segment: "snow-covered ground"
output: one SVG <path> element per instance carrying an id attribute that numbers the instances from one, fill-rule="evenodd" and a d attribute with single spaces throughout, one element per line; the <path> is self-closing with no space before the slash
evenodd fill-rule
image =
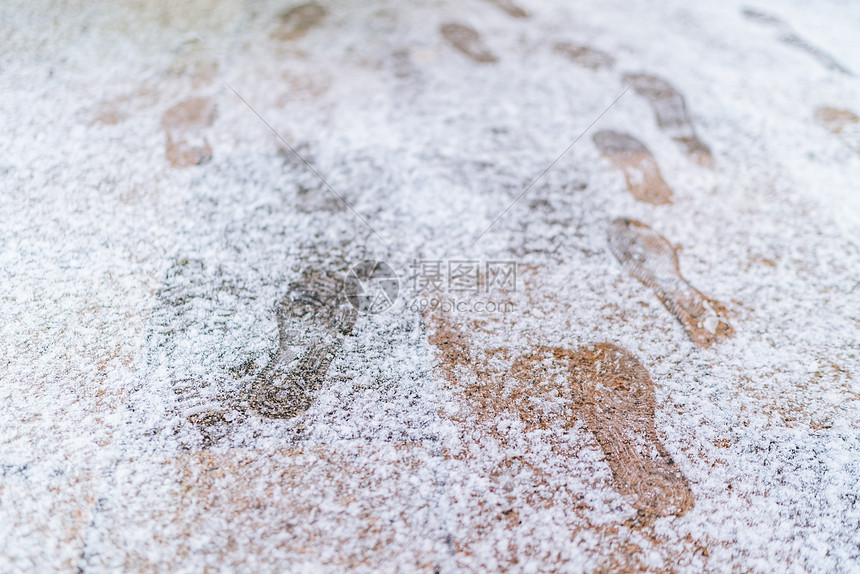
<path id="1" fill-rule="evenodd" d="M 860 4 L 846 0 L 712 3 L 621 1 L 340 2 L 65 2 L 5 0 L 0 12 L 0 571 L 524 571 L 860 571 L 860 122 Z M 543 347 L 572 348 L 605 341 L 628 349 L 649 372 L 656 392 L 655 432 L 693 491 L 693 508 L 642 524 L 584 418 L 560 397 L 553 422 L 538 430 L 505 404 L 477 411 L 464 389 L 505 378 L 516 359 Z M 291 418 L 264 417 L 248 403 L 248 389 L 265 373 L 279 346 L 278 304 L 309 268 L 342 276 L 361 260 L 385 260 L 401 277 L 400 298 L 384 313 L 359 315 L 351 332 L 327 340 L 334 355 L 309 409 Z M 515 261 L 520 275 L 507 314 L 472 309 L 449 317 L 490 371 L 447 368 L 410 278 L 415 261 Z M 606 234 L 618 217 L 640 220 L 677 247 L 680 269 L 688 283 L 723 305 L 734 334 L 708 347 L 695 345 L 681 321 L 612 254 Z M 603 129 L 628 134 L 644 144 L 672 193 L 670 204 L 649 204 L 630 193 L 621 164 L 603 156 L 592 136 Z M 660 120 L 677 112 L 631 85 L 631 73 L 661 78 L 682 95 L 690 120 L 679 127 Z M 688 128 L 709 148 L 712 161 L 696 161 L 679 141 Z"/>

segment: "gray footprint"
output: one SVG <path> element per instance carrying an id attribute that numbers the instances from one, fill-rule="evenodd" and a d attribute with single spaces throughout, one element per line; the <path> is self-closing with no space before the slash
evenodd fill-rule
<path id="1" fill-rule="evenodd" d="M 316 394 L 323 386 L 329 367 L 340 347 L 343 336 L 350 333 L 357 319 L 357 313 L 347 300 L 344 280 L 335 275 L 311 269 L 305 272 L 300 280 L 291 284 L 286 295 L 276 307 L 279 336 L 278 349 L 260 375 L 254 379 L 248 393 L 248 406 L 261 416 L 273 418 L 292 418 L 306 411 L 313 404 Z"/>
<path id="2" fill-rule="evenodd" d="M 656 116 L 658 126 L 677 143 L 678 143 L 689 157 L 701 165 L 710 167 L 713 163 L 713 158 L 710 150 L 707 145 L 700 140 L 697 135 L 689 115 L 684 97 L 670 84 L 666 80 L 652 75 L 642 73 L 624 74 L 624 83 L 633 86 L 634 91 L 648 102 Z"/>

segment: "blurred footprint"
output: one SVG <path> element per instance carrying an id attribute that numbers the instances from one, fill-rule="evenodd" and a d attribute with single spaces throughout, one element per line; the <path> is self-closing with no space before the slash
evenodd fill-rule
<path id="1" fill-rule="evenodd" d="M 301 38 L 312 28 L 320 24 L 327 14 L 327 10 L 321 5 L 315 2 L 308 2 L 289 9 L 279 15 L 279 26 L 272 32 L 271 37 L 276 40 L 283 41 L 293 41 Z"/>
<path id="2" fill-rule="evenodd" d="M 750 8 L 744 8 L 741 13 L 748 19 L 764 25 L 775 26 L 780 26 L 784 24 L 780 19 L 775 16 Z"/>
<path id="3" fill-rule="evenodd" d="M 267 366 L 251 385 L 248 394 L 248 407 L 262 416 L 273 418 L 292 418 L 306 411 L 313 403 L 316 392 L 322 388 L 329 367 L 339 348 L 342 336 L 350 333 L 357 319 L 357 312 L 347 301 L 344 280 L 337 276 L 311 269 L 305 272 L 300 280 L 291 284 L 286 295 L 276 308 L 279 339 L 278 348 Z"/>
<path id="4" fill-rule="evenodd" d="M 852 72 L 841 64 L 831 56 L 818 48 L 811 45 L 801 37 L 785 22 L 776 16 L 750 8 L 746 8 L 741 11 L 746 18 L 757 23 L 775 28 L 780 32 L 779 40 L 784 43 L 799 49 L 805 52 L 814 58 L 822 65 L 826 68 L 832 70 L 848 75 L 853 75 Z"/>
<path id="5" fill-rule="evenodd" d="M 217 76 L 219 68 L 218 62 L 197 52 L 190 52 L 178 56 L 167 69 L 154 80 L 146 81 L 133 91 L 98 103 L 94 106 L 83 111 L 85 115 L 90 115 L 89 124 L 117 125 L 131 118 L 138 118 L 145 112 L 153 108 L 160 107 L 173 98 L 168 94 L 174 94 L 178 91 L 184 92 L 189 88 L 194 91 L 205 88 L 213 83 Z"/>
<path id="6" fill-rule="evenodd" d="M 513 3 L 512 0 L 486 0 L 501 9 L 510 16 L 516 18 L 526 18 L 530 16 L 525 10 Z"/>
<path id="7" fill-rule="evenodd" d="M 853 75 L 851 71 L 846 68 L 831 56 L 818 48 L 809 44 L 802 38 L 792 32 L 781 35 L 780 40 L 784 43 L 796 47 L 804 51 L 813 57 L 822 65 L 826 68 L 832 70 L 848 75 Z"/>
<path id="8" fill-rule="evenodd" d="M 830 107 L 821 107 L 816 110 L 815 115 L 816 120 L 832 133 L 836 135 L 851 148 L 855 151 L 860 152 L 860 118 L 852 112 L 847 110 Z"/>
<path id="9" fill-rule="evenodd" d="M 212 160 L 212 150 L 204 135 L 205 130 L 212 124 L 216 116 L 215 107 L 210 97 L 197 97 L 185 100 L 167 110 L 163 115 L 161 124 L 167 137 L 165 156 L 174 167 L 185 167 L 204 164 Z"/>
<path id="10" fill-rule="evenodd" d="M 567 366 L 569 387 L 561 389 L 562 396 L 572 399 L 577 414 L 595 437 L 609 464 L 618 491 L 633 498 L 633 506 L 638 510 L 637 525 L 649 524 L 657 517 L 683 514 L 695 504 L 688 480 L 678 468 L 658 437 L 655 428 L 655 386 L 647 370 L 629 350 L 610 343 L 596 343 L 572 351 L 562 348 L 541 348 L 535 355 L 517 359 L 511 371 L 521 375 L 541 376 L 534 367 L 554 362 Z"/>
<path id="11" fill-rule="evenodd" d="M 610 159 L 615 166 L 623 171 L 627 182 L 628 189 L 637 200 L 657 205 L 671 203 L 672 191 L 664 181 L 658 165 L 650 151 L 638 140 L 627 134 L 613 131 L 601 131 L 593 134 L 593 141 L 602 155 Z"/>
<path id="12" fill-rule="evenodd" d="M 701 165 L 710 167 L 713 163 L 713 158 L 710 150 L 697 136 L 687 109 L 684 97 L 670 84 L 661 78 L 644 73 L 624 74 L 624 82 L 632 85 L 636 93 L 648 101 L 655 113 L 658 125 L 684 149 L 688 156 Z"/>
<path id="13" fill-rule="evenodd" d="M 705 296 L 686 281 L 680 272 L 676 250 L 664 237 L 656 233 L 643 223 L 632 219 L 618 218 L 609 227 L 609 245 L 612 252 L 630 274 L 652 290 L 668 310 L 676 316 L 694 343 L 703 347 L 707 347 L 732 335 L 734 331 L 725 319 L 726 309 L 722 304 Z"/>
<path id="14" fill-rule="evenodd" d="M 442 24 L 439 29 L 441 34 L 449 44 L 464 55 L 474 61 L 480 63 L 494 63 L 498 61 L 497 57 L 494 55 L 484 43 L 479 33 L 473 28 L 467 25 L 453 22 Z"/>
<path id="15" fill-rule="evenodd" d="M 154 106 L 158 101 L 159 94 L 156 90 L 145 85 L 132 93 L 117 97 L 97 104 L 92 111 L 93 115 L 90 124 L 116 125 L 125 121 L 134 115 L 139 110 Z"/>
<path id="16" fill-rule="evenodd" d="M 605 68 L 611 68 L 615 63 L 614 57 L 606 53 L 588 46 L 580 45 L 575 45 L 565 42 L 555 44 L 554 48 L 557 53 L 564 56 L 573 62 L 581 66 L 594 70 Z"/>

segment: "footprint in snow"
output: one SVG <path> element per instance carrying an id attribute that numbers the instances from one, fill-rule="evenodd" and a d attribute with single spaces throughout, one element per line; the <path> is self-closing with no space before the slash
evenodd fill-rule
<path id="1" fill-rule="evenodd" d="M 592 138 L 596 146 L 602 155 L 610 160 L 617 168 L 621 169 L 624 173 L 629 191 L 637 200 L 657 205 L 671 203 L 672 191 L 664 181 L 658 165 L 650 151 L 638 140 L 629 135 L 624 133 L 606 130 L 595 133 Z"/>
<path id="2" fill-rule="evenodd" d="M 655 386 L 647 370 L 632 353 L 622 347 L 609 343 L 596 343 L 573 350 L 557 347 L 541 347 L 534 355 L 520 358 L 511 370 L 521 376 L 542 376 L 535 366 L 553 363 L 566 366 L 566 375 L 560 395 L 572 401 L 576 413 L 596 439 L 610 467 L 616 488 L 621 493 L 632 497 L 632 504 L 637 511 L 636 526 L 649 525 L 655 518 L 665 516 L 680 516 L 694 506 L 694 499 L 688 481 L 658 438 L 655 427 Z"/>
<path id="3" fill-rule="evenodd" d="M 816 120 L 829 131 L 840 138 L 845 144 L 856 152 L 860 153 L 860 118 L 855 114 L 848 110 L 831 107 L 821 107 L 816 110 L 815 115 Z"/>
<path id="4" fill-rule="evenodd" d="M 612 252 L 630 274 L 652 290 L 664 305 L 680 322 L 694 343 L 704 348 L 733 335 L 734 331 L 726 319 L 726 309 L 722 304 L 704 295 L 688 283 L 680 273 L 678 257 L 675 248 L 662 236 L 643 223 L 632 219 L 618 218 L 609 227 L 609 245 Z"/>
<path id="5" fill-rule="evenodd" d="M 615 58 L 609 54 L 591 47 L 583 45 L 575 45 L 568 42 L 556 43 L 554 47 L 555 52 L 563 56 L 578 65 L 594 70 L 606 68 L 611 68 L 615 63 Z"/>
<path id="6" fill-rule="evenodd" d="M 277 28 L 271 33 L 271 37 L 276 40 L 285 42 L 298 40 L 304 36 L 313 28 L 320 24 L 327 14 L 327 10 L 321 5 L 315 2 L 307 2 L 293 7 L 281 13 L 278 17 L 279 22 Z"/>
<path id="7" fill-rule="evenodd" d="M 251 384 L 247 398 L 249 407 L 261 416 L 273 418 L 292 418 L 304 412 L 313 404 L 316 394 L 323 386 L 330 365 L 340 347 L 343 336 L 351 332 L 357 318 L 357 310 L 348 303 L 344 280 L 336 275 L 311 269 L 303 273 L 300 280 L 291 284 L 286 294 L 275 309 L 278 328 L 278 347 L 268 364 Z"/>
<path id="8" fill-rule="evenodd" d="M 713 164 L 713 159 L 710 149 L 698 138 L 689 115 L 684 97 L 670 84 L 666 80 L 652 75 L 642 73 L 624 74 L 624 82 L 632 86 L 634 91 L 646 100 L 652 108 L 656 116 L 658 126 L 670 136 L 684 151 L 689 157 L 701 165 L 709 167 Z"/>
<path id="9" fill-rule="evenodd" d="M 512 17 L 517 18 L 529 18 L 529 13 L 525 10 L 517 5 L 511 0 L 486 0 L 490 3 L 496 6 Z"/>
<path id="10" fill-rule="evenodd" d="M 779 32 L 779 40 L 783 43 L 803 51 L 811 56 L 825 68 L 848 75 L 853 75 L 851 71 L 830 55 L 818 48 L 810 44 L 793 30 L 786 22 L 774 15 L 750 8 L 742 9 L 743 16 L 756 23 L 774 28 Z"/>
<path id="11" fill-rule="evenodd" d="M 180 168 L 208 163 L 212 158 L 212 149 L 205 137 L 205 130 L 212 125 L 216 116 L 215 106 L 211 98 L 203 97 L 194 97 L 181 102 L 168 109 L 163 115 L 161 124 L 166 136 L 165 156 L 172 166 Z"/>
<path id="12" fill-rule="evenodd" d="M 450 22 L 441 25 L 439 29 L 442 36 L 450 45 L 465 56 L 477 63 L 494 63 L 499 60 L 489 49 L 485 44 L 480 34 L 473 27 L 463 24 L 454 22 Z"/>

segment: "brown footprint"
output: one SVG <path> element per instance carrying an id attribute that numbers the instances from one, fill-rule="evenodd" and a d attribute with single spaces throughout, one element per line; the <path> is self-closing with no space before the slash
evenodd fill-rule
<path id="1" fill-rule="evenodd" d="M 652 230 L 646 224 L 631 219 L 619 218 L 612 223 L 609 230 L 609 245 L 612 252 L 631 275 L 653 290 L 655 294 L 669 311 L 673 313 L 681 323 L 692 340 L 700 346 L 707 347 L 733 334 L 734 330 L 725 319 L 726 309 L 721 303 L 707 297 L 688 283 L 681 275 L 676 250 L 665 238 Z"/>
<path id="2" fill-rule="evenodd" d="M 524 357 L 515 362 L 511 372 L 541 376 L 535 369 L 535 365 L 546 365 L 548 360 L 568 366 L 569 386 L 561 391 L 564 397 L 572 399 L 577 413 L 595 437 L 611 469 L 616 488 L 623 494 L 633 496 L 633 505 L 638 511 L 637 523 L 646 524 L 661 516 L 681 515 L 694 506 L 694 499 L 688 482 L 660 441 L 655 430 L 655 388 L 649 373 L 633 354 L 621 347 L 607 342 L 585 346 L 575 351 L 562 348 L 540 348 L 535 356 Z"/>
<path id="3" fill-rule="evenodd" d="M 214 104 L 210 98 L 198 97 L 183 101 L 167 110 L 162 117 L 162 127 L 166 134 L 166 142 L 165 157 L 175 167 L 184 167 L 204 164 L 212 159 L 212 150 L 204 135 L 205 129 L 211 125 L 216 116 Z"/>
<path id="4" fill-rule="evenodd" d="M 622 494 L 631 496 L 638 514 L 635 526 L 644 526 L 660 516 L 681 515 L 693 506 L 694 501 L 687 481 L 657 437 L 654 425 L 655 397 L 654 385 L 646 369 L 627 351 L 612 344 L 598 344 L 572 351 L 562 348 L 541 347 L 534 353 L 517 357 L 507 372 L 499 372 L 480 357 L 504 358 L 508 352 L 503 349 L 487 349 L 476 354 L 461 328 L 440 317 L 428 316 L 429 342 L 439 350 L 441 369 L 452 384 L 462 387 L 463 397 L 478 410 L 480 418 L 493 430 L 500 414 L 506 411 L 518 414 L 527 430 L 572 427 L 576 419 L 535 408 L 534 397 L 557 395 L 571 402 L 574 410 L 594 435 L 609 464 L 616 487 Z M 505 383 L 507 375 L 517 380 L 516 386 Z M 561 380 L 557 375 L 557 365 L 563 369 Z M 469 372 L 478 379 L 470 382 Z M 565 452 L 562 446 L 556 453 Z"/>
<path id="5" fill-rule="evenodd" d="M 529 15 L 527 11 L 513 3 L 512 0 L 486 0 L 495 5 L 512 17 L 517 18 L 527 18 Z"/>
<path id="6" fill-rule="evenodd" d="M 484 43 L 479 33 L 473 28 L 464 24 L 449 22 L 440 26 L 440 32 L 445 39 L 456 49 L 467 57 L 478 63 L 494 63 L 498 61 L 497 57 L 494 55 Z"/>
<path id="7" fill-rule="evenodd" d="M 814 114 L 819 123 L 835 135 L 839 136 L 847 145 L 856 151 L 860 152 L 860 119 L 857 115 L 850 111 L 831 107 L 819 107 Z"/>
<path id="8" fill-rule="evenodd" d="M 673 86 L 663 79 L 647 74 L 624 74 L 624 82 L 632 86 L 634 90 L 650 104 L 655 113 L 659 127 L 663 130 L 684 149 L 688 156 L 701 165 L 710 167 L 713 163 L 713 159 L 710 149 L 698 138 L 689 115 L 684 98 Z"/>
<path id="9" fill-rule="evenodd" d="M 315 2 L 308 2 L 289 9 L 279 15 L 279 26 L 272 32 L 271 37 L 276 40 L 283 41 L 293 41 L 301 38 L 312 28 L 318 25 L 324 18 L 327 14 L 327 10 L 321 5 Z"/>
<path id="10" fill-rule="evenodd" d="M 853 75 L 851 71 L 845 67 L 834 58 L 820 49 L 810 44 L 796 33 L 788 24 L 776 16 L 753 9 L 745 8 L 741 12 L 746 18 L 757 23 L 775 28 L 780 32 L 779 40 L 786 44 L 799 49 L 816 59 L 821 65 L 828 69 L 836 71 L 848 75 Z"/>
<path id="11" fill-rule="evenodd" d="M 555 44 L 554 50 L 559 54 L 564 56 L 578 65 L 594 70 L 612 67 L 615 63 L 614 57 L 602 51 L 583 45 L 575 45 L 565 42 Z"/>
<path id="12" fill-rule="evenodd" d="M 628 188 L 631 193 L 637 200 L 657 205 L 671 203 L 672 191 L 664 181 L 658 165 L 650 151 L 638 140 L 627 134 L 613 131 L 601 131 L 593 134 L 593 140 L 600 153 L 610 159 L 615 166 L 624 172 Z"/>

